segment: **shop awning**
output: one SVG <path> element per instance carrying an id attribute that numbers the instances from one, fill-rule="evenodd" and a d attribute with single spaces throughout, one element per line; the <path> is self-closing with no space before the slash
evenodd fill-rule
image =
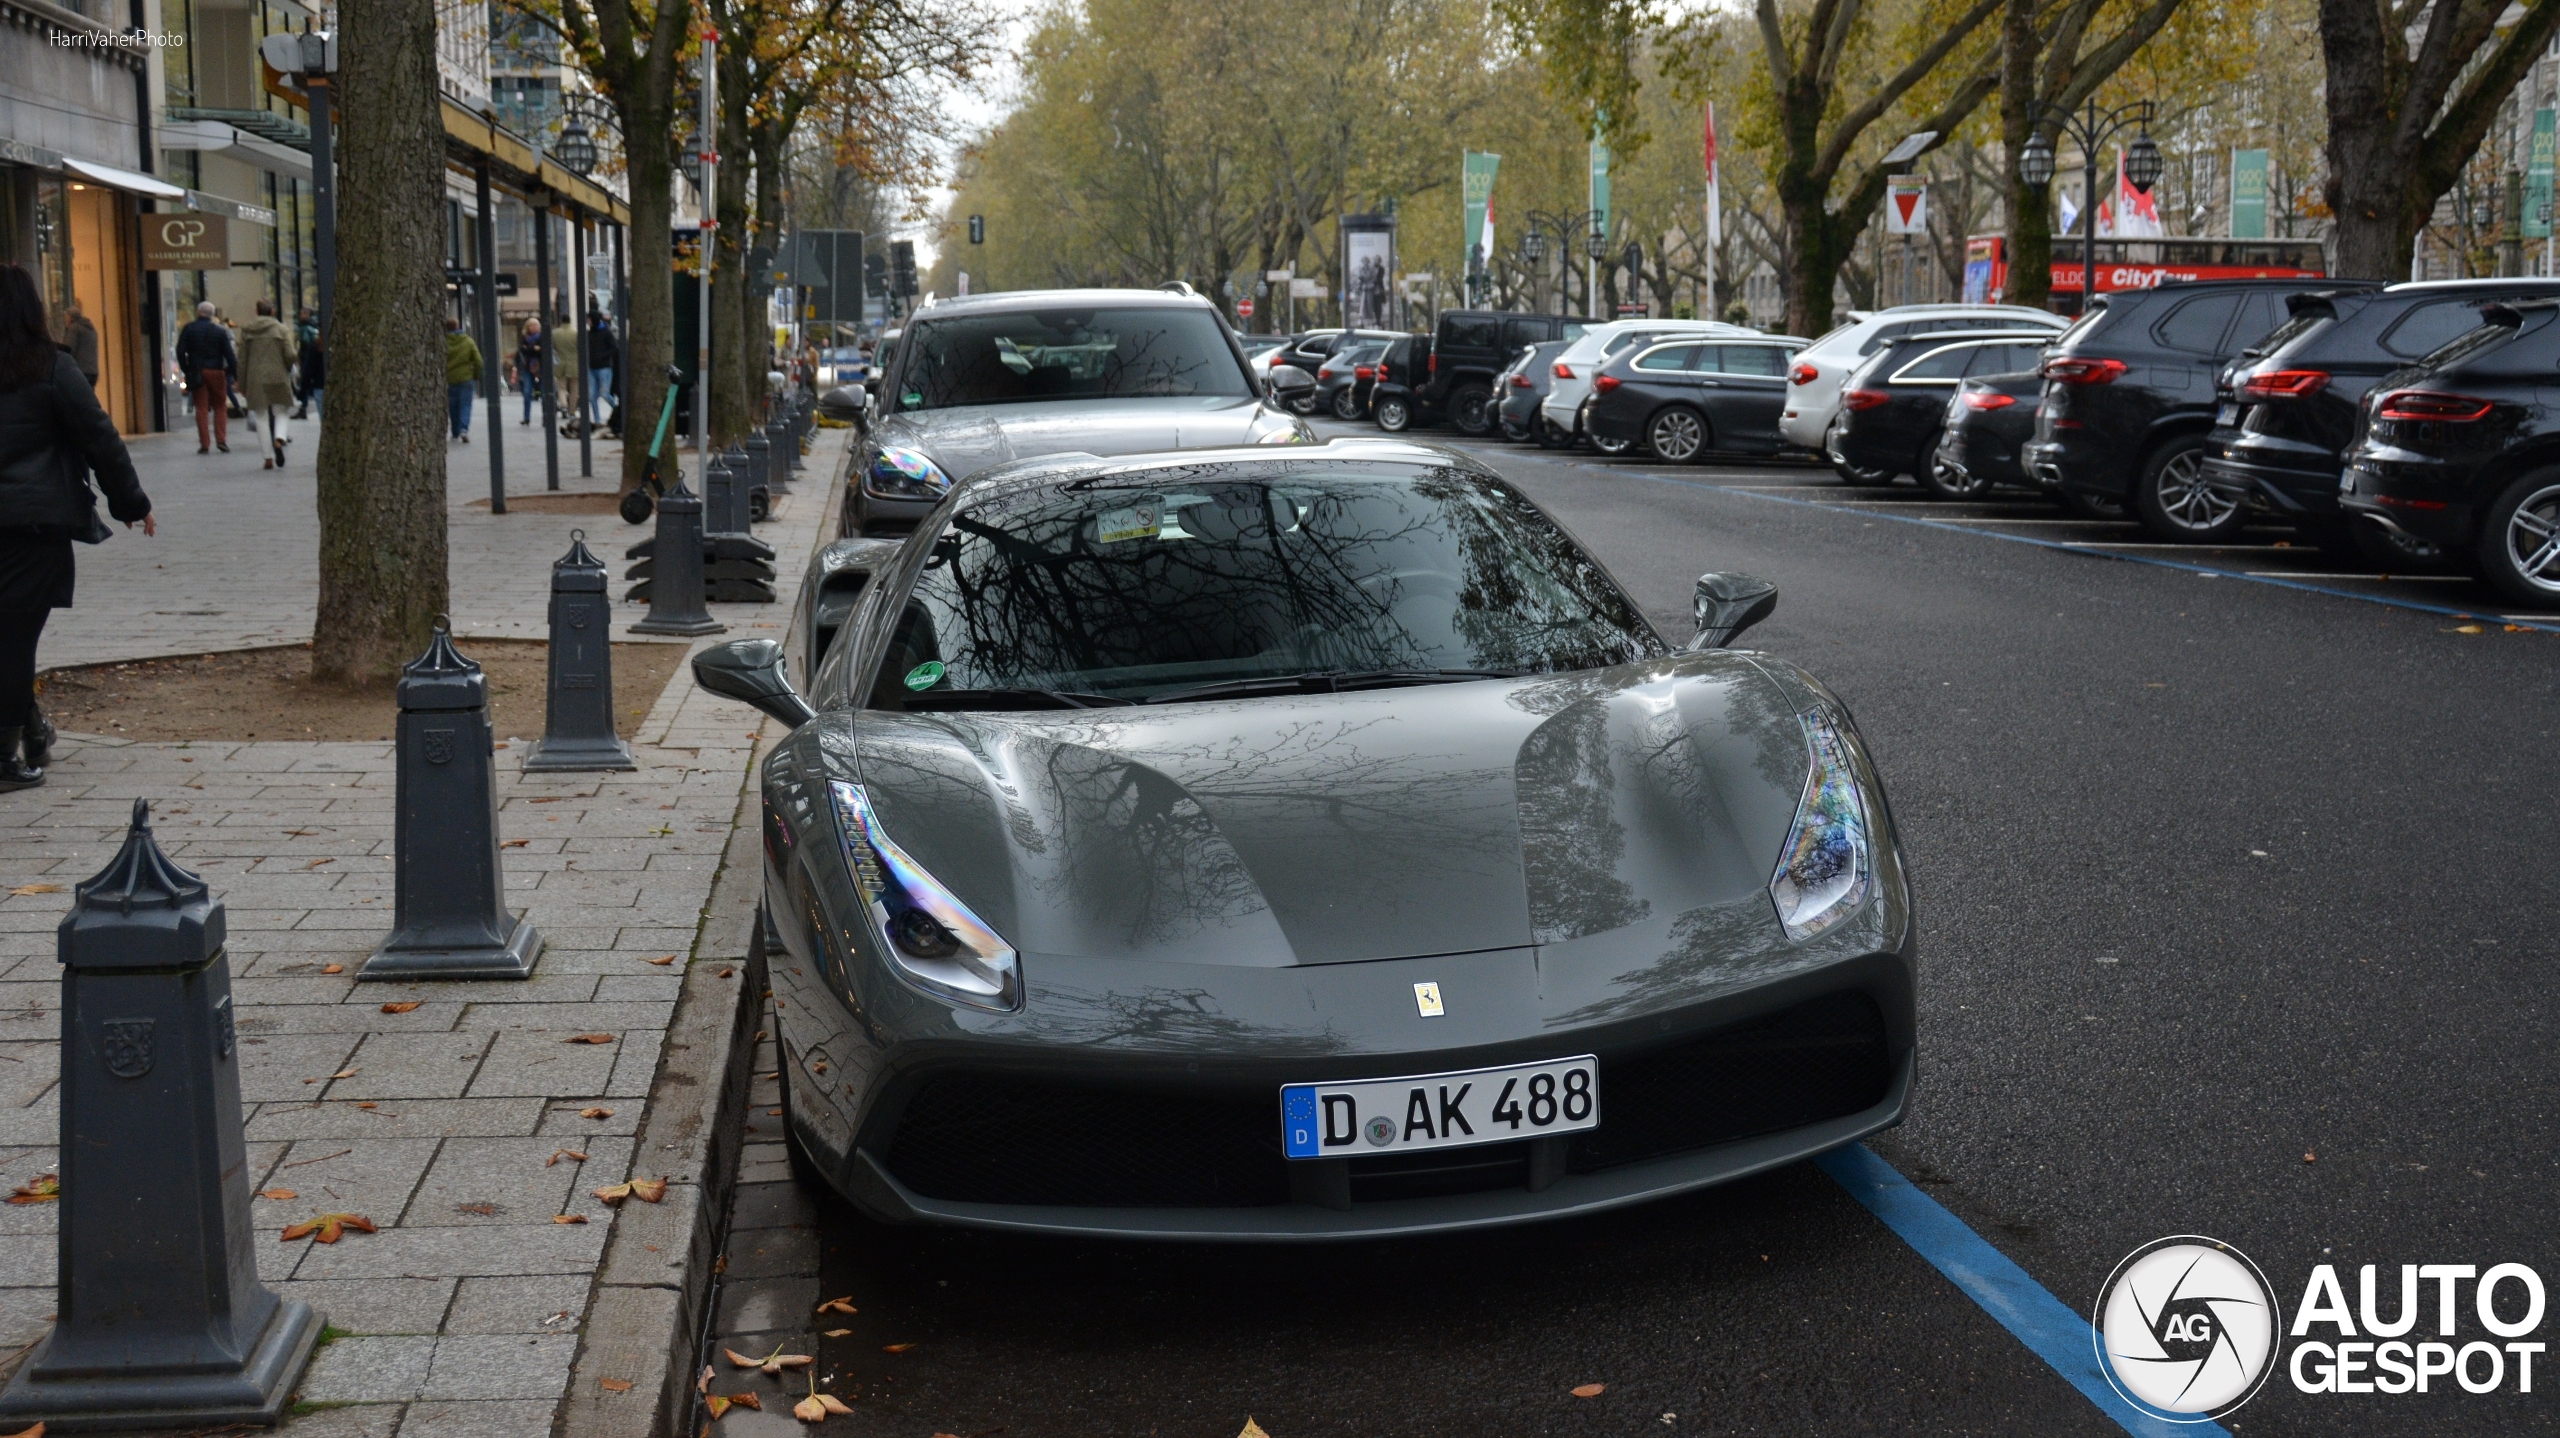
<path id="1" fill-rule="evenodd" d="M 621 198 L 589 178 L 576 174 L 488 115 L 474 111 L 448 95 L 441 100 L 449 163 L 470 170 L 480 155 L 488 157 L 493 184 L 520 196 L 532 189 L 548 189 L 569 204 L 621 225 L 629 224 L 629 208 Z"/>
<path id="2" fill-rule="evenodd" d="M 310 156 L 220 121 L 187 120 L 167 122 L 158 135 L 163 148 L 221 152 L 272 174 L 305 181 L 312 179 Z"/>
<path id="3" fill-rule="evenodd" d="M 72 158 L 66 156 L 62 163 L 66 172 L 108 187 L 140 195 L 163 199 L 185 199 L 188 193 L 183 187 L 173 185 L 146 174 Z"/>

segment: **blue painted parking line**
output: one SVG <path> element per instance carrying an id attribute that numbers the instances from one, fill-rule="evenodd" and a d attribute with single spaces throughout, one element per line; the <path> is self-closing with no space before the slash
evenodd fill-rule
<path id="1" fill-rule="evenodd" d="M 1815 1164 L 1977 1304 L 2127 1432 L 2149 1438 L 2229 1438 L 2227 1430 L 2210 1420 L 2170 1421 L 2144 1413 L 2119 1394 L 2100 1367 L 2090 1319 L 2068 1308 L 2022 1269 L 1862 1144 L 1851 1144 L 1819 1156 Z"/>

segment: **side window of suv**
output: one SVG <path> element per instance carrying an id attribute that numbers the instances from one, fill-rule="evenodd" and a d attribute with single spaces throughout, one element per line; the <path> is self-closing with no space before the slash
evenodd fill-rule
<path id="1" fill-rule="evenodd" d="M 2381 335 L 2380 344 L 2394 354 L 2408 358 L 2421 357 L 2480 326 L 2479 298 L 2450 298 L 2416 306 Z"/>
<path id="2" fill-rule="evenodd" d="M 1444 319 L 1444 337 L 1442 342 L 1443 348 L 1492 349 L 1498 344 L 1499 322 L 1491 317 L 1460 316 Z"/>
<path id="3" fill-rule="evenodd" d="M 1904 366 L 1890 377 L 1893 382 L 1951 382 L 1963 376 L 1978 347 L 1970 345 L 1953 345 L 1927 353 L 1921 358 Z"/>
<path id="4" fill-rule="evenodd" d="M 2258 291 L 2245 294 L 2238 318 L 2225 343 L 2222 353 L 2236 353 L 2242 349 L 2257 346 L 2268 335 L 2284 323 L 2288 315 L 2283 295 L 2274 292 Z"/>
<path id="5" fill-rule="evenodd" d="M 2239 311 L 2242 296 L 2235 292 L 2191 297 L 2177 303 L 2153 327 L 2154 339 L 2167 348 L 2203 355 L 2217 354 L 2224 334 Z"/>
<path id="6" fill-rule="evenodd" d="M 1532 319 L 1514 319 L 1506 322 L 1503 342 L 1507 348 L 1521 348 L 1547 341 L 1549 326 L 1545 321 Z"/>
<path id="7" fill-rule="evenodd" d="M 1858 352 L 1861 358 L 1870 356 L 1887 344 L 1912 332 L 1912 326 L 1907 323 L 1898 323 L 1879 327 L 1862 342 Z"/>

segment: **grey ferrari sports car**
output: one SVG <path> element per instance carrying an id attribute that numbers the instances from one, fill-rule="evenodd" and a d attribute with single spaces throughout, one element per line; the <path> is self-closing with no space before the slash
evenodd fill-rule
<path id="1" fill-rule="evenodd" d="M 1818 681 L 1778 658 L 1723 646 L 1775 607 L 1775 589 L 1740 574 L 1701 577 L 1694 638 L 1666 639 L 1600 563 L 1522 494 L 1463 454 L 1404 442 L 1371 440 L 1022 464 L 953 487 L 905 542 L 831 546 L 796 626 L 831 611 L 804 698 L 774 640 L 729 642 L 696 658 L 700 681 L 795 726 L 761 770 L 765 940 L 793 1159 L 879 1219 L 1157 1238 L 1311 1240 L 1504 1224 L 1595 1211 L 1716 1183 L 1804 1158 L 1900 1121 L 1914 1064 L 1914 917 L 1888 804 L 1846 709 Z"/>

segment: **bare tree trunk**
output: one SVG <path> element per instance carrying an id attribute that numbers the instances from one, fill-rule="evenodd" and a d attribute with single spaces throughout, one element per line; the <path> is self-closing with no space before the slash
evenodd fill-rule
<path id="1" fill-rule="evenodd" d="M 448 608 L 445 427 L 442 406 L 443 141 L 435 51 L 434 0 L 342 0 L 339 21 L 366 40 L 347 49 L 339 80 L 341 121 L 336 152 L 342 193 L 362 199 L 339 210 L 339 267 L 329 342 L 334 421 L 323 428 L 317 461 L 320 591 L 314 627 L 314 677 L 348 683 L 388 676 L 425 647 L 435 618 Z"/>
<path id="2" fill-rule="evenodd" d="M 716 449 L 743 435 L 753 422 L 752 395 L 747 378 L 750 301 L 746 269 L 751 147 L 748 110 L 755 97 L 748 75 L 748 59 L 754 38 L 753 26 L 725 6 L 714 6 L 712 12 L 728 41 L 720 48 L 717 147 L 724 160 L 715 177 L 714 212 L 717 223 L 711 254 L 712 371 L 705 383 L 710 397 L 709 440 Z"/>
<path id="3" fill-rule="evenodd" d="M 2042 48 L 2035 31 L 2035 0 L 2004 0 L 2002 44 L 2001 160 L 2008 235 L 2004 303 L 2042 308 L 2049 304 L 2051 272 L 2052 210 L 2050 183 L 2029 186 L 2019 174 L 2019 157 L 2037 128 L 2039 98 L 2034 65 Z"/>

